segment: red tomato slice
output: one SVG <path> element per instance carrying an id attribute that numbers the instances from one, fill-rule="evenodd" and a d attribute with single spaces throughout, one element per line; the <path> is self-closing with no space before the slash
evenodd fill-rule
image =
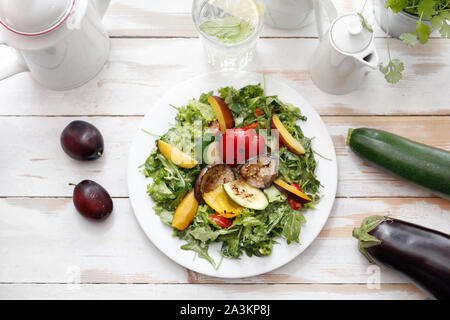
<path id="1" fill-rule="evenodd" d="M 220 151 L 223 163 L 233 166 L 244 163 L 248 159 L 265 152 L 266 146 L 264 138 L 258 135 L 252 130 L 240 128 L 228 129 L 225 134 L 222 135 L 219 146 Z"/>

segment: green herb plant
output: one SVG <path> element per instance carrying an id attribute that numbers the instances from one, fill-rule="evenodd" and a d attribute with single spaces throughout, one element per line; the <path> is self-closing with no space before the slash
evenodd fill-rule
<path id="1" fill-rule="evenodd" d="M 401 34 L 399 38 L 408 46 L 413 47 L 419 43 L 424 44 L 428 41 L 431 31 L 430 27 L 423 21 L 429 21 L 434 29 L 438 29 L 443 38 L 450 38 L 450 0 L 387 0 L 385 4 L 386 12 L 386 18 L 387 48 L 389 60 L 386 64 L 380 63 L 379 69 L 384 75 L 387 82 L 392 83 L 397 83 L 402 77 L 402 73 L 404 70 L 404 63 L 398 59 L 392 59 L 389 44 L 389 34 L 388 9 L 390 9 L 396 14 L 402 11 L 415 15 L 419 17 L 415 29 L 408 33 Z M 362 13 L 367 2 L 366 0 L 362 9 L 358 15 L 360 16 L 362 25 L 371 32 L 373 32 L 372 28 L 366 21 Z"/>

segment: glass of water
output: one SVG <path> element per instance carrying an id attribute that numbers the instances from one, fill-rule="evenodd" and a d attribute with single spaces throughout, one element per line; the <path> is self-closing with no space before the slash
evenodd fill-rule
<path id="1" fill-rule="evenodd" d="M 261 0 L 194 0 L 192 11 L 193 19 L 206 53 L 208 62 L 216 68 L 222 70 L 238 70 L 243 68 L 252 60 L 256 44 L 263 24 L 264 14 L 264 10 Z"/>

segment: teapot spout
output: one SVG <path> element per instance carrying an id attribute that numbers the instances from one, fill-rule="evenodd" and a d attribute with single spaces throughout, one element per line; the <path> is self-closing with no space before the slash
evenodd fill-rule
<path id="1" fill-rule="evenodd" d="M 98 13 L 101 19 L 104 16 L 110 3 L 110 0 L 93 0 L 93 2 L 94 6 Z"/>
<path id="2" fill-rule="evenodd" d="M 372 69 L 377 69 L 379 61 L 378 56 L 376 51 L 373 51 L 366 54 L 365 54 L 361 57 L 357 57 L 357 60 L 364 66 L 366 66 Z"/>

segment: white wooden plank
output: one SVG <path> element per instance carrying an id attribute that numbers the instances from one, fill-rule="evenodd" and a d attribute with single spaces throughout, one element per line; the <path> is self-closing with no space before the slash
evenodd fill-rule
<path id="1" fill-rule="evenodd" d="M 450 232 L 450 222 L 448 218 L 450 202 L 440 199 L 337 199 L 334 208 L 328 221 L 318 238 L 305 252 L 285 266 L 266 274 L 250 278 L 225 280 L 201 275 L 183 268 L 170 260 L 153 245 L 142 232 L 135 219 L 128 199 L 114 199 L 114 212 L 106 221 L 95 223 L 84 218 L 75 211 L 71 199 L 10 198 L 0 200 L 0 283 L 206 283 L 365 283 L 374 281 L 382 283 L 406 283 L 405 279 L 385 269 L 374 269 L 357 250 L 357 241 L 351 237 L 352 228 L 359 225 L 364 217 L 375 214 L 386 214 L 445 232 Z"/>
<path id="2" fill-rule="evenodd" d="M 0 299 L 54 299 L 58 300 L 69 299 L 91 299 L 114 300 L 121 299 L 183 300 L 208 300 L 212 299 L 217 300 L 316 300 L 330 299 L 345 300 L 420 300 L 430 298 L 411 285 L 381 285 L 379 289 L 369 289 L 364 285 L 322 285 L 282 284 L 266 285 L 262 284 L 240 285 L 205 285 L 199 284 L 181 285 L 159 284 L 99 284 L 95 285 L 89 284 L 75 285 L 53 284 L 0 284 Z"/>
<path id="3" fill-rule="evenodd" d="M 1 199 L 0 256 L 0 282 L 82 282 L 95 283 L 100 282 L 130 283 L 187 282 L 187 273 L 185 269 L 174 263 L 157 249 L 148 239 L 140 228 L 127 199 L 114 199 L 114 212 L 106 221 L 97 222 L 86 219 L 76 212 L 71 199 Z"/>
<path id="4" fill-rule="evenodd" d="M 140 125 L 141 117 L 93 117 L 89 118 L 79 117 L 0 117 L 0 145 L 3 151 L 0 155 L 0 196 L 71 196 L 73 188 L 68 183 L 77 183 L 85 179 L 92 179 L 103 185 L 115 197 L 128 197 L 126 177 L 129 146 Z M 339 169 L 338 197 L 366 197 L 370 196 L 385 197 L 395 197 L 412 196 L 427 197 L 432 195 L 416 186 L 392 177 L 369 165 L 356 156 L 345 144 L 348 129 L 358 127 L 373 127 L 390 131 L 417 141 L 445 149 L 450 150 L 450 141 L 448 137 L 448 129 L 450 125 L 450 117 L 324 117 L 336 149 Z M 101 159 L 89 162 L 82 162 L 70 159 L 63 151 L 60 145 L 59 136 L 64 127 L 75 118 L 92 122 L 103 134 L 105 141 L 105 152 Z"/>
<path id="5" fill-rule="evenodd" d="M 20 74 L 0 82 L 0 115 L 143 115 L 164 92 L 175 85 L 192 77 L 215 70 L 207 64 L 200 41 L 196 39 L 113 39 L 110 57 L 103 71 L 87 84 L 74 90 L 59 92 L 46 90 L 33 81 L 28 73 Z M 414 48 L 408 48 L 395 39 L 391 43 L 392 57 L 402 59 L 405 65 L 404 79 L 396 85 L 387 84 L 379 70 L 370 72 L 359 89 L 346 95 L 332 95 L 324 93 L 314 85 L 310 77 L 308 67 L 309 61 L 318 43 L 318 39 L 261 39 L 258 44 L 254 61 L 248 66 L 247 70 L 263 73 L 286 82 L 301 94 L 323 115 L 450 115 L 450 109 L 447 98 L 450 85 L 447 80 L 450 72 L 450 46 L 449 41 L 441 39 L 430 40 L 426 45 L 420 45 Z M 387 62 L 386 42 L 379 38 L 376 42 L 381 61 Z M 4 48 L 0 48 L 0 65 L 11 54 Z"/>

